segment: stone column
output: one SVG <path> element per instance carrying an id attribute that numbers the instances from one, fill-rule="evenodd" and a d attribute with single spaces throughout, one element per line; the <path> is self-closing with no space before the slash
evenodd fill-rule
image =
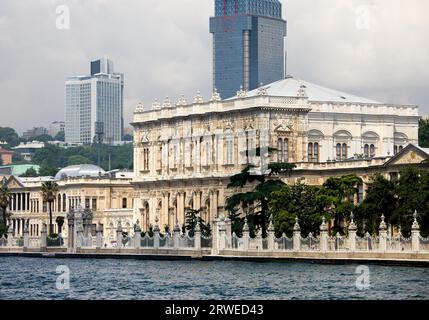
<path id="1" fill-rule="evenodd" d="M 226 235 L 225 239 L 225 243 L 226 247 L 230 247 L 232 242 L 232 222 L 229 218 L 225 218 L 224 220 L 225 230 L 225 235 Z"/>
<path id="2" fill-rule="evenodd" d="M 271 216 L 269 226 L 267 232 L 267 249 L 270 251 L 274 251 L 274 245 L 275 231 L 272 219 L 272 217 Z M 262 246 L 261 248 L 263 248 Z"/>
<path id="3" fill-rule="evenodd" d="M 96 249 L 98 250 L 102 248 L 103 244 L 103 228 L 102 228 L 100 223 L 97 224 L 96 233 Z"/>
<path id="4" fill-rule="evenodd" d="M 349 250 L 352 252 L 356 251 L 356 237 L 357 227 L 353 219 L 354 219 L 354 216 L 352 212 L 350 217 L 351 219 L 350 224 L 348 228 L 349 233 L 348 238 Z"/>
<path id="5" fill-rule="evenodd" d="M 156 217 L 155 221 L 155 225 L 153 229 L 154 236 L 153 234 L 154 242 L 154 249 L 158 250 L 160 245 L 160 230 L 158 222 L 159 222 L 158 217 Z"/>
<path id="6" fill-rule="evenodd" d="M 195 250 L 201 250 L 201 233 L 200 224 L 197 222 L 195 229 L 194 238 L 194 246 Z"/>
<path id="7" fill-rule="evenodd" d="M 383 214 L 381 217 L 381 222 L 379 228 L 379 250 L 383 252 L 385 252 L 387 249 L 387 226 L 385 222 L 385 218 Z"/>
<path id="8" fill-rule="evenodd" d="M 328 228 L 325 217 L 323 217 L 321 226 L 320 227 L 320 248 L 321 252 L 325 252 L 328 251 Z"/>
<path id="9" fill-rule="evenodd" d="M 226 236 L 226 227 L 224 221 L 225 220 L 221 220 L 219 224 L 219 250 L 222 250 L 226 249 L 227 241 Z"/>
<path id="10" fill-rule="evenodd" d="M 247 217 L 245 219 L 245 223 L 243 229 L 242 235 L 243 245 L 243 249 L 244 251 L 248 251 L 249 249 L 249 236 L 250 238 L 249 232 L 249 228 L 248 224 Z"/>
<path id="11" fill-rule="evenodd" d="M 42 224 L 41 233 L 41 246 L 40 250 L 43 252 L 44 251 L 46 251 L 47 245 L 47 227 L 46 223 L 44 223 Z"/>
<path id="12" fill-rule="evenodd" d="M 218 253 L 219 233 L 219 227 L 218 229 L 219 223 L 219 219 L 217 218 L 215 219 L 214 219 L 212 227 L 212 255 L 216 255 Z"/>
<path id="13" fill-rule="evenodd" d="M 68 225 L 68 249 L 71 250 L 75 247 L 75 238 L 74 220 L 74 216 L 72 212 L 71 212 L 67 215 Z"/>
<path id="14" fill-rule="evenodd" d="M 76 249 L 80 249 L 82 247 L 83 243 L 83 228 L 81 224 L 77 226 L 76 241 Z"/>
<path id="15" fill-rule="evenodd" d="M 180 233 L 181 229 L 177 220 L 176 219 L 176 224 L 173 231 L 174 240 L 173 238 L 174 244 L 174 249 L 177 250 L 179 249 L 180 243 Z"/>
<path id="16" fill-rule="evenodd" d="M 29 246 L 29 234 L 28 223 L 25 223 L 24 231 L 23 236 L 23 247 L 25 251 Z"/>
<path id="17" fill-rule="evenodd" d="M 417 211 L 415 211 L 414 216 L 414 221 L 412 225 L 411 237 L 412 243 L 412 251 L 416 253 L 419 252 L 420 242 L 420 227 L 417 220 Z"/>
<path id="18" fill-rule="evenodd" d="M 138 250 L 140 248 L 141 244 L 141 231 L 140 224 L 139 220 L 137 220 L 135 225 L 134 226 L 134 247 Z"/>
<path id="19" fill-rule="evenodd" d="M 293 247 L 294 251 L 299 251 L 301 247 L 301 229 L 300 229 L 298 217 L 296 217 L 296 222 L 293 229 Z"/>
<path id="20" fill-rule="evenodd" d="M 13 245 L 13 239 L 14 233 L 13 228 L 9 227 L 8 231 L 8 235 L 7 242 L 8 247 L 12 247 Z"/>
<path id="21" fill-rule="evenodd" d="M 117 248 L 121 248 L 122 246 L 122 227 L 120 219 L 118 222 L 117 231 L 116 229 L 116 234 Z"/>

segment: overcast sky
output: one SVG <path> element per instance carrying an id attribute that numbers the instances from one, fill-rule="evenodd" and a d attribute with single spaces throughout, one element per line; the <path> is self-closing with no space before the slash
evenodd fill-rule
<path id="1" fill-rule="evenodd" d="M 207 99 L 211 91 L 212 71 L 211 38 L 208 19 L 214 12 L 212 0 L 0 0 L 0 126 L 13 126 L 20 132 L 33 126 L 48 126 L 50 122 L 64 119 L 64 81 L 67 76 L 89 74 L 89 60 L 106 55 L 113 59 L 116 71 L 124 73 L 126 82 L 125 101 L 125 122 L 129 124 L 136 104 L 141 100 L 147 108 L 155 98 L 163 99 L 167 95 L 174 101 L 183 92 L 190 100 L 199 89 Z M 429 114 L 429 0 L 282 0 L 284 16 L 288 21 L 288 36 L 286 41 L 288 54 L 288 73 L 301 79 L 381 101 L 402 104 L 418 104 L 421 115 Z M 56 26 L 57 15 L 56 10 L 58 5 L 67 5 L 70 9 L 70 30 L 59 30 Z"/>

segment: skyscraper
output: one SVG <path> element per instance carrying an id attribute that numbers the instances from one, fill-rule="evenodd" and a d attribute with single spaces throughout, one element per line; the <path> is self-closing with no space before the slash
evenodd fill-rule
<path id="1" fill-rule="evenodd" d="M 282 6 L 279 0 L 215 0 L 215 17 L 210 18 L 210 31 L 213 35 L 213 87 L 217 88 L 222 98 L 228 98 L 234 96 L 241 86 L 246 90 L 256 89 L 261 83 L 266 84 L 282 79 L 285 72 L 285 62 L 284 39 L 286 35 L 286 22 L 282 18 Z"/>
<path id="2" fill-rule="evenodd" d="M 71 77 L 66 80 L 65 89 L 65 140 L 69 143 L 78 143 L 89 144 L 99 139 L 106 144 L 116 144 L 122 141 L 123 133 L 123 101 L 124 79 L 123 74 L 115 73 L 113 69 L 113 62 L 105 57 L 91 62 L 91 75 L 87 76 L 83 76 Z"/>

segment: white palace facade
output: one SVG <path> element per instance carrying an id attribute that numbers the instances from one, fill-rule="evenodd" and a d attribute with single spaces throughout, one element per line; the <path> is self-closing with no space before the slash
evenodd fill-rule
<path id="1" fill-rule="evenodd" d="M 414 106 L 385 104 L 325 88 L 290 77 L 250 92 L 240 90 L 235 97 L 223 101 L 215 91 L 207 103 L 199 93 L 190 104 L 182 95 L 176 104 L 167 99 L 161 103 L 155 102 L 150 110 L 145 110 L 141 104 L 137 106 L 132 124 L 134 128 L 134 173 L 106 172 L 97 166 L 89 165 L 74 166 L 62 169 L 55 177 L 30 178 L 6 177 L 13 198 L 8 211 L 12 214 L 9 221 L 16 235 L 22 235 L 27 224 L 31 236 L 39 236 L 42 223 L 49 223 L 48 207 L 41 194 L 42 182 L 55 180 L 60 188 L 53 206 L 53 222 L 60 216 L 65 218 L 62 236 L 67 237 L 67 213 L 78 206 L 93 210 L 92 233 L 97 223 L 102 226 L 105 239 L 114 239 L 119 222 L 125 232 L 133 233 L 133 226 L 138 220 L 144 232 L 157 222 L 163 233 L 167 226 L 172 230 L 176 224 L 184 225 L 186 211 L 191 208 L 202 210 L 202 217 L 209 222 L 218 217 L 226 216 L 225 200 L 236 191 L 227 188 L 231 176 L 238 173 L 251 163 L 263 171 L 268 162 L 288 162 L 297 164 L 292 173 L 281 178 L 290 183 L 301 182 L 316 185 L 323 184 L 329 177 L 355 173 L 365 181 L 360 189 L 358 202 L 365 197 L 366 184 L 374 173 L 379 172 L 389 178 L 396 177 L 403 167 L 413 164 L 429 170 L 429 163 L 422 163 L 429 158 L 429 150 L 418 147 L 418 108 Z"/>
<path id="2" fill-rule="evenodd" d="M 134 133 L 134 176 L 132 183 L 135 189 L 134 218 L 139 220 L 144 230 L 157 219 L 161 228 L 166 226 L 173 227 L 177 221 L 181 225 L 185 222 L 185 211 L 190 208 L 203 210 L 205 221 L 211 221 L 217 217 L 225 215 L 225 200 L 235 191 L 227 188 L 229 178 L 250 164 L 264 168 L 268 161 L 296 163 L 299 176 L 284 177 L 293 181 L 301 179 L 309 183 L 318 184 L 328 177 L 348 170 L 357 174 L 363 171 L 368 180 L 368 168 L 380 168 L 384 163 L 388 163 L 408 145 L 418 146 L 418 107 L 413 105 L 396 105 L 386 104 L 318 86 L 292 77 L 287 78 L 250 92 L 239 91 L 236 96 L 227 100 L 222 100 L 216 91 L 207 103 L 199 93 L 190 104 L 182 95 L 177 103 L 172 103 L 167 97 L 162 104 L 156 101 L 148 111 L 140 103 L 136 108 L 133 121 Z M 428 150 L 418 149 L 421 154 L 416 160 L 421 162 Z M 268 153 L 269 148 L 277 150 Z"/>

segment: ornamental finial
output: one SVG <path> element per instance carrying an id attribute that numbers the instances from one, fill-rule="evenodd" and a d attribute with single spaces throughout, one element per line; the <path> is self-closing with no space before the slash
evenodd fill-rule
<path id="1" fill-rule="evenodd" d="M 420 228 L 419 224 L 417 220 L 417 216 L 418 216 L 417 210 L 416 209 L 413 215 L 414 219 L 412 226 L 412 230 L 420 230 Z"/>
<path id="2" fill-rule="evenodd" d="M 213 102 L 217 102 L 221 101 L 221 97 L 217 89 L 218 88 L 215 88 L 212 95 L 211 100 Z"/>
<path id="3" fill-rule="evenodd" d="M 387 230 L 387 226 L 385 222 L 385 217 L 383 213 L 381 217 L 381 222 L 379 228 L 382 232 L 383 231 Z"/>
<path id="4" fill-rule="evenodd" d="M 295 219 L 295 224 L 293 230 L 296 231 L 300 231 L 301 229 L 299 224 L 299 220 L 297 215 Z"/>

